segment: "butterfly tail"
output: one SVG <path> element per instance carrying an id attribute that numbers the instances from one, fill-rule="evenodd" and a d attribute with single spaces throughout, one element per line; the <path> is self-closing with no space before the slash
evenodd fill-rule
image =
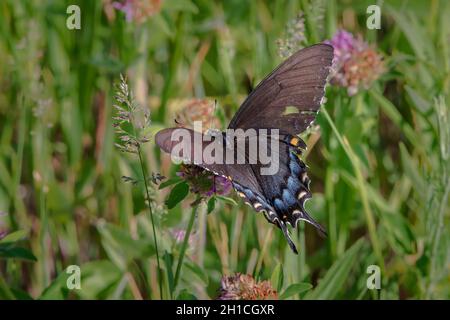
<path id="1" fill-rule="evenodd" d="M 296 254 L 298 254 L 298 252 L 295 245 L 290 236 L 289 232 L 285 223 L 284 222 L 280 222 L 279 225 L 292 251 Z"/>
<path id="2" fill-rule="evenodd" d="M 324 227 L 316 221 L 310 216 L 308 214 L 305 210 L 301 210 L 301 214 L 299 214 L 296 218 L 296 222 L 294 225 L 296 226 L 298 223 L 298 221 L 302 220 L 307 222 L 315 227 L 320 235 L 323 237 L 327 237 L 327 233 Z"/>

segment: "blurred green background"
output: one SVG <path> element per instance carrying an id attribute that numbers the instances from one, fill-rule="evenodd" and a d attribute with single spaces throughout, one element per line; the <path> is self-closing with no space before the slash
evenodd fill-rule
<path id="1" fill-rule="evenodd" d="M 258 281 L 268 280 L 284 299 L 445 299 L 450 297 L 449 169 L 450 123 L 450 3 L 446 1 L 377 1 L 381 8 L 381 30 L 366 29 L 367 7 L 374 1 L 243 1 L 175 0 L 149 1 L 151 7 L 130 18 L 111 1 L 24 1 L 2 0 L 0 8 L 0 299 L 159 299 L 158 278 L 162 280 L 164 298 L 217 298 L 221 276 L 238 272 L 250 274 Z M 302 136 L 310 147 L 304 157 L 309 167 L 313 197 L 306 208 L 328 231 L 328 238 L 322 239 L 309 224 L 292 232 L 301 254 L 293 255 L 280 232 L 231 194 L 234 201 L 218 201 L 210 214 L 203 202 L 198 209 L 177 287 L 173 287 L 173 275 L 183 247 L 173 233 L 187 227 L 194 195 L 169 210 L 165 204 L 171 189 L 149 184 L 163 272 L 158 277 L 152 229 L 144 195 L 144 185 L 123 182 L 121 176 L 142 177 L 139 160 L 133 155 L 119 152 L 115 146 L 113 97 L 120 73 L 126 74 L 137 101 L 150 109 L 151 133 L 174 124 L 175 115 L 195 98 L 218 99 L 217 116 L 223 129 L 250 90 L 281 61 L 277 40 L 286 36 L 286 26 L 300 11 L 305 15 L 305 46 L 330 39 L 339 28 L 360 36 L 384 56 L 385 72 L 371 87 L 349 98 L 345 88 L 328 87 L 326 113 L 320 112 L 316 123 L 320 126 Z M 157 149 L 152 140 L 143 146 L 146 170 L 174 178 L 177 169 Z M 68 30 L 66 8 L 73 3 L 81 8 L 81 30 Z M 66 285 L 68 265 L 81 267 L 81 290 L 69 290 Z M 368 265 L 379 265 L 381 272 L 381 290 L 367 289 Z"/>

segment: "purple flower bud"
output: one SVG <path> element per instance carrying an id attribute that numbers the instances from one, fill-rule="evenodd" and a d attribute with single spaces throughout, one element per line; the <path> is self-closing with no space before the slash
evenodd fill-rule
<path id="1" fill-rule="evenodd" d="M 325 41 L 325 43 L 332 45 L 334 49 L 334 55 L 331 79 L 331 83 L 337 86 L 346 87 L 349 96 L 355 95 L 361 88 L 368 89 L 374 81 L 378 79 L 380 75 L 384 72 L 384 64 L 381 56 L 360 37 L 356 38 L 350 33 L 344 30 L 340 30 L 329 40 Z"/>

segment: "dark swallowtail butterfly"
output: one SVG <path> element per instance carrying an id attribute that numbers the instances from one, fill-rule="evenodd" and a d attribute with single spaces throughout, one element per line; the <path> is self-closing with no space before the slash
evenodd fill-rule
<path id="1" fill-rule="evenodd" d="M 312 196 L 309 187 L 310 181 L 306 173 L 306 166 L 299 157 L 306 145 L 297 135 L 305 130 L 315 118 L 324 96 L 324 89 L 333 57 L 333 47 L 325 44 L 317 44 L 296 52 L 273 71 L 250 93 L 229 124 L 228 129 L 278 129 L 279 150 L 269 150 L 278 154 L 279 164 L 277 173 L 272 175 L 262 175 L 260 171 L 261 163 L 252 163 L 247 161 L 243 164 L 217 164 L 203 159 L 193 163 L 214 173 L 228 178 L 239 195 L 243 198 L 258 212 L 262 211 L 268 221 L 281 229 L 292 250 L 297 254 L 297 250 L 289 235 L 287 224 L 295 228 L 301 219 L 315 226 L 321 233 L 325 234 L 324 228 L 308 215 L 304 207 L 304 202 Z M 163 151 L 171 153 L 178 141 L 172 141 L 172 133 L 179 128 L 170 128 L 159 131 L 156 136 L 156 142 Z M 183 129 L 190 135 L 195 144 L 195 138 L 202 138 L 204 134 L 188 129 Z M 200 142 L 203 151 L 211 142 Z M 241 152 L 238 147 L 234 152 L 235 157 Z M 244 149 L 245 159 L 249 159 L 249 153 Z M 187 158 L 193 162 L 193 153 Z M 225 133 L 218 138 L 225 140 Z"/>

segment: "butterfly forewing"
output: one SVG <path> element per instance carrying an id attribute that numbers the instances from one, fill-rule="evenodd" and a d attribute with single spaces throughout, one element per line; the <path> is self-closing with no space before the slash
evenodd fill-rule
<path id="1" fill-rule="evenodd" d="M 333 48 L 325 44 L 318 44 L 296 52 L 270 74 L 251 92 L 229 124 L 229 128 L 277 128 L 294 136 L 305 130 L 315 118 L 315 114 L 319 109 L 324 93 L 324 89 L 331 65 L 333 56 Z"/>

